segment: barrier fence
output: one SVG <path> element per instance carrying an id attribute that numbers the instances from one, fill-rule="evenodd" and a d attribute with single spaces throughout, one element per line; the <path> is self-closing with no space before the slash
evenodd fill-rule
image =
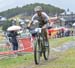
<path id="1" fill-rule="evenodd" d="M 34 42 L 33 38 L 19 38 L 18 42 L 19 46 L 19 49 L 17 51 L 13 51 L 12 48 L 12 44 L 10 43 L 5 42 L 7 41 L 0 43 L 0 55 L 4 55 L 13 54 L 17 52 L 33 52 L 33 46 L 34 48 L 33 44 L 33 40 Z M 56 36 L 57 36 L 57 34 L 58 30 L 50 29 L 52 30 L 48 30 L 48 34 L 50 35 L 50 38 L 52 38 Z M 2 38 L 1 36 L 0 40 Z"/>
<path id="2" fill-rule="evenodd" d="M 13 54 L 17 52 L 33 52 L 33 47 L 32 42 L 30 38 L 21 38 L 18 40 L 19 48 L 20 49 L 13 51 L 12 48 L 12 44 L 6 43 L 6 42 L 2 44 L 0 44 L 0 55 L 4 55 Z"/>

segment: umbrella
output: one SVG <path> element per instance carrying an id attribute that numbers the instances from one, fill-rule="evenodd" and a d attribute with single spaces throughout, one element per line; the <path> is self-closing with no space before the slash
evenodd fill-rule
<path id="1" fill-rule="evenodd" d="M 72 26 L 75 26 L 75 24 L 74 22 Z"/>
<path id="2" fill-rule="evenodd" d="M 20 26 L 13 25 L 13 26 L 8 27 L 7 31 L 14 31 L 22 29 Z"/>

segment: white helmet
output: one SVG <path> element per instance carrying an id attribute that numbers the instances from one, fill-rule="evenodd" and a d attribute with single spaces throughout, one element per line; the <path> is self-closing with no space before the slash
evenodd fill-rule
<path id="1" fill-rule="evenodd" d="M 35 12 L 40 11 L 42 11 L 42 7 L 40 6 L 36 6 L 34 9 Z"/>

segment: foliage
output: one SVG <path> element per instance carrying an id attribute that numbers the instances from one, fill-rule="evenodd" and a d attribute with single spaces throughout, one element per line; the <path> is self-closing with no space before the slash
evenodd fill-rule
<path id="1" fill-rule="evenodd" d="M 11 26 L 11 20 L 7 20 L 3 23 L 2 27 L 2 30 L 5 31 L 6 31 L 9 26 Z"/>
<path id="2" fill-rule="evenodd" d="M 33 11 L 35 6 L 39 6 L 38 5 L 43 7 L 44 11 L 45 11 L 50 15 L 58 13 L 56 14 L 58 14 L 64 11 L 64 10 L 54 6 L 47 4 L 36 3 L 34 4 L 29 4 L 25 6 L 21 7 L 17 7 L 12 9 L 8 9 L 7 11 L 0 12 L 0 15 L 8 18 L 15 16 L 19 14 L 24 14 L 28 16 L 31 16 L 34 12 Z"/>

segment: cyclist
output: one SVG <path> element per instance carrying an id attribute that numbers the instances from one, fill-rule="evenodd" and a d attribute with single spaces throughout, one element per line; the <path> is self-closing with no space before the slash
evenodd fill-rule
<path id="1" fill-rule="evenodd" d="M 47 29 L 46 29 L 49 24 L 46 24 L 51 22 L 49 21 L 50 19 L 48 15 L 44 12 L 42 11 L 42 7 L 40 6 L 36 6 L 34 9 L 35 13 L 32 17 L 31 21 L 28 25 L 28 27 L 30 27 L 34 20 L 38 20 L 40 23 L 39 22 L 39 27 L 42 28 L 43 32 L 44 30 L 44 37 L 45 35 L 47 42 L 48 40 Z"/>

